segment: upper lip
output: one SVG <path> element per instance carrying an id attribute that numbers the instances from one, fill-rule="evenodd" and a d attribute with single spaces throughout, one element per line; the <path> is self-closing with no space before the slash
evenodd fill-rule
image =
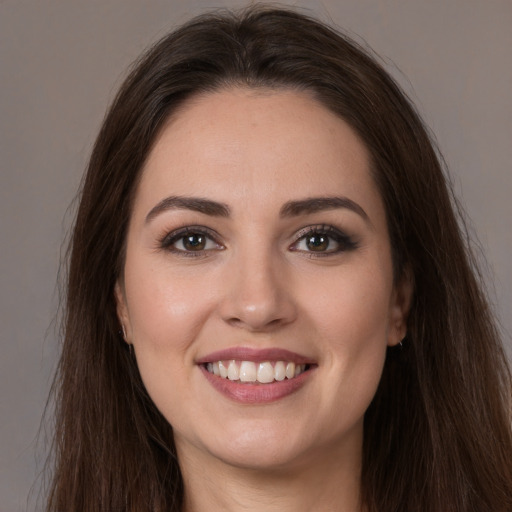
<path id="1" fill-rule="evenodd" d="M 216 351 L 196 359 L 196 364 L 204 364 L 218 361 L 231 360 L 250 361 L 254 362 L 275 361 L 281 361 L 292 362 L 296 364 L 316 364 L 312 358 L 285 349 L 277 348 L 267 348 L 257 349 L 250 347 L 233 347 Z"/>

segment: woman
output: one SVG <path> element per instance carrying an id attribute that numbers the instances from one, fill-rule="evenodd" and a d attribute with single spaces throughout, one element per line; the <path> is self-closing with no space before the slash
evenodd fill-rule
<path id="1" fill-rule="evenodd" d="M 166 37 L 143 57 L 121 88 L 98 136 L 86 177 L 72 241 L 63 350 L 57 381 L 56 467 L 47 510 L 199 511 L 232 510 L 489 511 L 512 510 L 512 445 L 510 425 L 510 374 L 458 213 L 434 149 L 417 114 L 388 75 L 357 45 L 316 21 L 290 11 L 257 9 L 199 17 Z"/>

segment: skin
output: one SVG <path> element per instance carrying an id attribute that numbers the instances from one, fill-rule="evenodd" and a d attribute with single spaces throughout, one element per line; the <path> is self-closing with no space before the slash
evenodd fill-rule
<path id="1" fill-rule="evenodd" d="M 193 98 L 165 125 L 147 160 L 135 198 L 128 234 L 124 273 L 116 288 L 119 318 L 125 328 L 127 342 L 133 344 L 142 379 L 157 407 L 172 425 L 184 480 L 187 511 L 271 510 L 358 510 L 363 418 L 379 383 L 387 347 L 398 344 L 405 334 L 412 285 L 407 280 L 394 281 L 384 205 L 370 173 L 370 158 L 364 145 L 348 125 L 304 92 L 230 89 Z M 237 346 L 260 348 L 276 347 L 299 352 L 317 363 L 300 390 L 270 404 L 246 404 L 233 401 L 214 389 L 195 362 L 211 352 Z M 213 216 L 183 208 L 162 210 L 147 221 L 147 214 L 167 196 L 199 197 L 226 204 L 230 210 L 230 216 Z M 279 214 L 285 203 L 306 198 L 344 196 L 357 204 L 365 213 L 342 207 L 284 217 Z M 204 226 L 215 234 L 202 251 L 185 251 L 181 238 L 170 246 L 162 248 L 162 239 L 184 226 Z M 347 235 L 353 245 L 330 240 L 326 251 L 312 251 L 302 236 L 305 226 L 331 226 Z"/>

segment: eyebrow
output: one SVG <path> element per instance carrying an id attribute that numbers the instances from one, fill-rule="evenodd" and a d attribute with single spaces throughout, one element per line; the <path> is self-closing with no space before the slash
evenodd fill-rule
<path id="1" fill-rule="evenodd" d="M 292 201 L 285 203 L 281 209 L 280 214 L 281 217 L 290 217 L 314 213 L 316 212 L 335 209 L 344 208 L 351 210 L 360 216 L 369 223 L 371 223 L 367 214 L 363 208 L 357 203 L 347 197 L 335 196 L 330 197 L 318 197 L 303 199 L 305 200 Z"/>
<path id="2" fill-rule="evenodd" d="M 145 221 L 148 223 L 159 214 L 169 210 L 180 209 L 190 210 L 212 216 L 221 217 L 228 217 L 230 214 L 230 209 L 226 204 L 202 198 L 196 197 L 170 196 L 160 201 L 157 205 L 152 208 L 146 217 Z"/>
<path id="3" fill-rule="evenodd" d="M 280 211 L 280 217 L 291 217 L 310 214 L 321 211 L 344 208 L 348 209 L 356 213 L 365 220 L 370 223 L 368 215 L 360 205 L 349 198 L 337 196 L 329 197 L 316 197 L 300 200 L 290 201 L 284 204 Z M 226 204 L 199 197 L 171 196 L 162 200 L 155 206 L 150 211 L 146 217 L 146 224 L 154 218 L 165 211 L 177 209 L 191 210 L 208 215 L 218 217 L 230 217 L 230 207 Z"/>

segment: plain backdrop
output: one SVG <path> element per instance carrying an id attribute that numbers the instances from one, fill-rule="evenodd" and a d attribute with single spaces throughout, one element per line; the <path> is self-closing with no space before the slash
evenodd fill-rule
<path id="1" fill-rule="evenodd" d="M 244 6 L 246 2 L 183 0 L 87 0 L 0 0 L 0 324 L 0 512 L 39 510 L 36 500 L 45 453 L 44 429 L 37 444 L 36 439 L 58 353 L 58 332 L 54 323 L 58 302 L 56 283 L 62 244 L 73 216 L 73 209 L 68 209 L 74 197 L 94 139 L 106 109 L 132 60 L 174 26 L 205 9 L 226 6 Z M 490 295 L 507 333 L 512 332 L 511 306 L 512 202 L 512 61 L 512 0 L 306 0 L 282 3 L 304 7 L 324 21 L 332 22 L 360 41 L 364 40 L 381 55 L 384 63 L 414 101 L 436 137 L 450 169 L 456 190 L 470 215 L 472 227 L 487 258 Z"/>

